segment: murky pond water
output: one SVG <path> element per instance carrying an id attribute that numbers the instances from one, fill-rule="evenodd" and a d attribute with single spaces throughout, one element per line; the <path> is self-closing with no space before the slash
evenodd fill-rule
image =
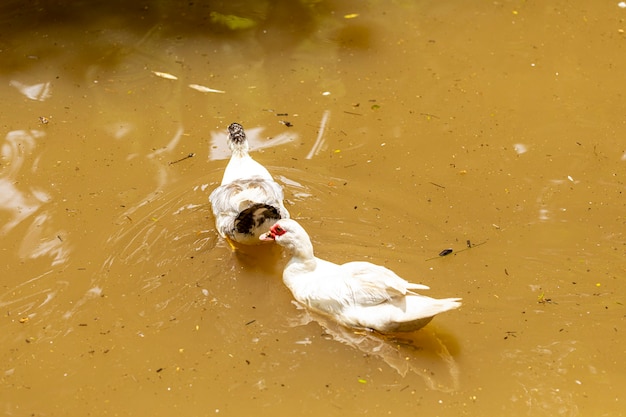
<path id="1" fill-rule="evenodd" d="M 0 285 L 0 408 L 5 415 L 342 415 L 451 415 L 616 416 L 626 414 L 625 310 L 626 202 L 626 6 L 613 2 L 316 1 L 268 2 L 8 2 L 1 8 L 0 51 L 1 102 L 0 217 L 1 280 Z M 385 265 L 407 279 L 429 285 L 432 297 L 463 297 L 463 308 L 440 315 L 424 329 L 397 340 L 351 332 L 296 308 L 280 277 L 285 260 L 276 246 L 232 252 L 215 231 L 207 196 L 219 182 L 227 161 L 226 128 L 234 120 L 245 125 L 257 158 L 284 187 L 289 210 L 310 232 L 318 256 L 337 262 L 365 260 Z"/>

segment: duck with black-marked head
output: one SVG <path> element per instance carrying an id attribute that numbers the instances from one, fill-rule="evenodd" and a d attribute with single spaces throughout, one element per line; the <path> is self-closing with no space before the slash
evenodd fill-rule
<path id="1" fill-rule="evenodd" d="M 218 232 L 230 244 L 231 248 L 235 248 L 233 242 L 249 245 L 262 243 L 259 237 L 270 229 L 273 224 L 280 219 L 289 218 L 289 214 L 283 203 L 283 191 L 281 186 L 273 180 L 272 176 L 265 167 L 254 160 L 249 154 L 249 145 L 243 127 L 237 123 L 232 123 L 228 128 L 228 144 L 232 154 L 224 172 L 221 185 L 214 190 L 209 197 Z"/>
<path id="2" fill-rule="evenodd" d="M 283 280 L 297 301 L 312 310 L 330 317 L 341 324 L 348 327 L 373 330 L 383 333 L 414 331 L 428 324 L 437 314 L 460 307 L 460 298 L 435 299 L 418 294 L 415 290 L 428 290 L 427 286 L 408 282 L 385 267 L 362 261 L 350 262 L 340 265 L 318 258 L 314 255 L 313 246 L 305 229 L 294 220 L 284 219 L 277 222 L 260 239 L 266 241 L 274 241 L 285 249 L 290 258 L 283 272 Z"/>

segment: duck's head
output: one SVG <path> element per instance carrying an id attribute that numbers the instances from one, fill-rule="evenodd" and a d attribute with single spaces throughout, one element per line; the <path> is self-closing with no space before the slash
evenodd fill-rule
<path id="1" fill-rule="evenodd" d="M 291 251 L 295 254 L 301 251 L 312 251 L 312 245 L 309 236 L 303 227 L 297 222 L 291 219 L 281 219 L 272 226 L 269 231 L 260 236 L 260 240 L 267 241 L 274 241 L 280 245 Z"/>
<path id="2" fill-rule="evenodd" d="M 287 241 L 288 240 L 293 240 L 298 231 L 306 233 L 302 227 L 295 220 L 287 219 L 281 219 L 272 226 L 269 231 L 261 235 L 260 239 L 264 241 L 270 241 L 274 240 L 278 243 Z"/>
<path id="3" fill-rule="evenodd" d="M 229 132 L 228 140 L 228 144 L 232 152 L 236 149 L 243 149 L 247 150 L 247 140 L 245 132 L 243 126 L 237 123 L 233 123 L 228 126 L 228 134 Z"/>

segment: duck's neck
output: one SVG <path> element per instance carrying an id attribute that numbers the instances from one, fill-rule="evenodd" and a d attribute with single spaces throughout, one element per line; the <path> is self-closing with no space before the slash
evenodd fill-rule
<path id="1" fill-rule="evenodd" d="M 221 184 L 226 184 L 249 175 L 248 170 L 245 169 L 245 167 L 250 165 L 250 161 L 252 158 L 245 152 L 237 152 L 233 151 L 233 154 L 226 167 L 224 173 Z"/>
<path id="2" fill-rule="evenodd" d="M 249 146 L 247 142 L 248 141 L 245 141 L 241 143 L 237 143 L 231 142 L 229 143 L 229 147 L 232 153 L 232 155 L 239 158 L 249 156 Z"/>
<path id="3" fill-rule="evenodd" d="M 309 271 L 314 270 L 317 264 L 316 257 L 315 259 L 312 243 L 308 240 L 304 241 L 300 241 L 298 245 L 291 245 L 288 249 L 291 254 L 291 258 L 288 264 L 296 265 L 300 265 L 304 269 Z"/>

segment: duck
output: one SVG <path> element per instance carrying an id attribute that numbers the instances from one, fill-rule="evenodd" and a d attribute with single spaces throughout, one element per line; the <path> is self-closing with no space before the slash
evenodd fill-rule
<path id="1" fill-rule="evenodd" d="M 232 250 L 236 250 L 236 243 L 247 245 L 256 245 L 264 242 L 258 238 L 269 230 L 271 226 L 281 219 L 288 219 L 290 215 L 283 202 L 284 195 L 282 187 L 275 181 L 267 169 L 249 155 L 249 144 L 243 126 L 238 123 L 233 123 L 228 126 L 228 145 L 231 152 L 231 157 L 225 169 L 220 185 L 211 192 L 209 199 L 215 219 L 216 228 L 220 236 L 226 240 Z"/>
<path id="2" fill-rule="evenodd" d="M 290 258 L 283 271 L 283 282 L 291 292 L 296 301 L 308 309 L 331 318 L 345 327 L 375 331 L 382 334 L 415 331 L 425 326 L 438 314 L 461 307 L 461 298 L 434 299 L 417 293 L 418 290 L 428 290 L 429 286 L 408 282 L 386 267 L 363 261 L 354 261 L 339 265 L 315 256 L 310 237 L 304 228 L 294 219 L 281 219 L 272 226 L 269 231 L 259 236 L 262 241 L 273 241 L 284 248 Z"/>

